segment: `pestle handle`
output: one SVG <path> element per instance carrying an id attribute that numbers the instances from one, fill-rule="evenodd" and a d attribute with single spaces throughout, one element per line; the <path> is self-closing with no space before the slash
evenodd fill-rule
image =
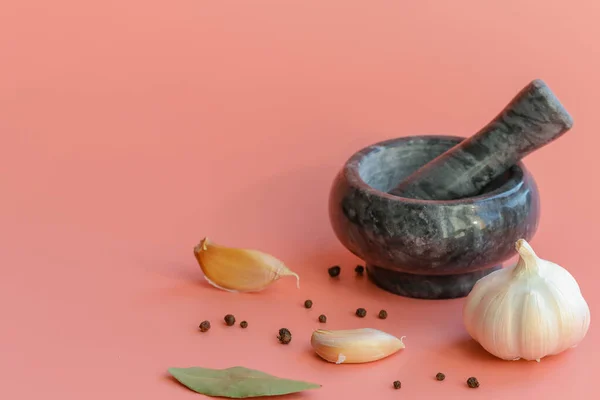
<path id="1" fill-rule="evenodd" d="M 522 158 L 558 138 L 572 128 L 573 120 L 550 89 L 542 80 L 536 79 L 523 88 L 494 119 L 474 135 L 455 146 L 417 170 L 389 192 L 394 195 L 429 200 L 451 200 L 476 195 L 488 184 L 501 175 Z"/>

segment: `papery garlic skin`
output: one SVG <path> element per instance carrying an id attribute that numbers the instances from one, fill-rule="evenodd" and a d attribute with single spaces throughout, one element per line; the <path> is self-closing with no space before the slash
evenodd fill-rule
<path id="1" fill-rule="evenodd" d="M 517 360 L 522 359 L 539 361 L 544 357 L 558 354 L 577 345 L 586 336 L 590 323 L 590 311 L 577 282 L 567 270 L 552 262 L 539 258 L 529 244 L 521 238 L 515 245 L 520 257 L 516 265 L 495 271 L 477 282 L 468 296 L 463 311 L 463 321 L 468 334 L 488 352 L 503 360 Z"/>
<path id="2" fill-rule="evenodd" d="M 339 364 L 346 363 L 366 363 L 376 361 L 387 357 L 406 347 L 403 342 L 404 337 L 399 338 L 382 331 L 370 328 L 359 328 L 361 329 L 337 330 L 327 330 L 319 329 L 314 331 L 311 337 L 311 345 L 315 351 L 320 357 L 329 362 Z"/>
<path id="3" fill-rule="evenodd" d="M 208 238 L 204 238 L 194 249 L 194 254 L 197 260 L 206 280 L 213 286 L 226 291 L 235 292 L 257 292 L 263 290 L 271 284 L 284 276 L 292 276 L 296 278 L 297 285 L 299 289 L 299 276 L 288 268 L 283 262 L 273 256 L 257 250 L 235 248 L 218 245 L 212 242 Z"/>

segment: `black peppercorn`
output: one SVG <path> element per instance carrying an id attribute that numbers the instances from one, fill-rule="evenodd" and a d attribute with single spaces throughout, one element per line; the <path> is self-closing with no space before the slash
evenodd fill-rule
<path id="1" fill-rule="evenodd" d="M 227 314 L 224 318 L 224 320 L 227 326 L 231 326 L 235 324 L 235 318 L 233 315 L 229 314 Z"/>
<path id="2" fill-rule="evenodd" d="M 439 381 L 443 381 L 445 379 L 445 375 L 441 372 L 436 374 L 436 379 Z"/>
<path id="3" fill-rule="evenodd" d="M 281 328 L 279 331 L 278 340 L 283 344 L 289 344 L 292 338 L 291 333 L 288 329 L 284 328 Z"/>
<path id="4" fill-rule="evenodd" d="M 361 318 L 365 317 L 367 312 L 366 311 L 364 308 L 358 308 L 356 311 L 356 315 Z"/>
<path id="5" fill-rule="evenodd" d="M 201 322 L 199 326 L 200 331 L 203 332 L 204 332 L 208 331 L 211 327 L 211 326 L 210 322 L 205 320 L 206 321 Z"/>
<path id="6" fill-rule="evenodd" d="M 247 328 L 248 324 L 247 321 L 241 321 L 240 323 L 240 327 L 244 329 Z"/>
<path id="7" fill-rule="evenodd" d="M 476 377 L 471 377 L 467 379 L 467 384 L 469 388 L 478 388 L 480 385 Z"/>
<path id="8" fill-rule="evenodd" d="M 305 308 L 310 309 L 312 307 L 313 303 L 311 300 L 306 300 L 304 303 Z"/>
<path id="9" fill-rule="evenodd" d="M 291 334 L 291 332 L 286 328 L 283 328 L 279 329 L 279 336 L 281 336 L 285 334 Z"/>
<path id="10" fill-rule="evenodd" d="M 364 272 L 364 267 L 362 265 L 358 265 L 355 267 L 355 271 L 357 274 L 358 275 L 362 276 Z"/>
<path id="11" fill-rule="evenodd" d="M 382 319 L 386 319 L 388 315 L 386 310 L 381 310 L 378 315 L 379 318 Z"/>
<path id="12" fill-rule="evenodd" d="M 401 387 L 401 382 L 397 380 L 393 382 L 393 385 L 395 389 L 400 389 Z"/>
<path id="13" fill-rule="evenodd" d="M 327 321 L 327 317 L 325 315 L 321 314 L 318 319 L 320 321 L 318 322 L 325 323 Z"/>
<path id="14" fill-rule="evenodd" d="M 328 269 L 328 272 L 331 277 L 336 277 L 340 275 L 341 269 L 339 266 L 333 266 Z"/>

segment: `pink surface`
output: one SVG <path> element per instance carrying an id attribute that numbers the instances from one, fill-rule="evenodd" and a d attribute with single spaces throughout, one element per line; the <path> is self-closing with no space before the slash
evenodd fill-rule
<path id="1" fill-rule="evenodd" d="M 322 383 L 322 389 L 288 398 L 303 399 L 365 398 L 596 399 L 600 336 L 593 319 L 599 303 L 598 234 L 600 193 L 598 183 L 600 58 L 598 50 L 600 3 L 593 1 L 459 1 L 263 1 L 17 0 L 0 5 L 0 219 L 1 267 L 0 392 L 5 399 L 202 399 L 167 377 L 167 367 L 196 365 L 216 368 L 241 365 L 288 377 Z M 593 312 L 590 332 L 578 348 L 538 363 L 500 361 L 486 354 L 466 336 L 460 316 L 463 300 L 432 302 L 407 299 L 381 292 L 364 279 L 355 279 L 352 270 L 358 261 L 337 242 L 328 223 L 327 200 L 330 184 L 339 167 L 355 150 L 377 141 L 402 135 L 438 133 L 468 136 L 488 121 L 520 88 L 533 78 L 544 78 L 572 114 L 576 125 L 569 134 L 525 160 L 539 183 L 543 210 L 540 228 L 532 244 L 539 255 L 567 267 L 578 280 Z M 245 296 L 222 292 L 205 285 L 191 249 L 205 235 L 222 244 L 258 248 L 278 256 L 302 276 L 300 290 L 292 279 L 282 280 L 263 293 Z M 376 364 L 335 366 L 317 359 L 310 350 L 309 339 L 321 311 L 328 316 L 327 328 L 373 327 L 406 337 L 406 350 Z M 220 324 L 226 312 L 250 322 L 246 330 Z M 281 326 L 291 329 L 294 341 L 286 347 L 274 339 Z M 340 281 L 330 282 L 325 269 L 335 263 L 344 267 Z M 475 374 L 482 384 L 478 390 L 466 389 L 465 380 Z M 214 322 L 211 331 L 202 335 L 196 327 L 205 318 Z M 364 320 L 352 316 L 358 306 L 370 312 Z M 380 307 L 390 312 L 385 322 L 374 317 Z M 307 297 L 316 303 L 311 311 L 301 307 Z M 440 370 L 448 377 L 441 384 L 432 378 Z M 403 381 L 401 391 L 391 389 L 395 379 Z"/>

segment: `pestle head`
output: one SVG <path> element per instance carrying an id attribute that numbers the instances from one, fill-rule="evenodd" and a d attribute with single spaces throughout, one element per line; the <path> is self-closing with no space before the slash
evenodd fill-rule
<path id="1" fill-rule="evenodd" d="M 502 175 L 512 166 L 527 155 L 560 137 L 573 127 L 573 119 L 547 85 L 540 78 L 531 82 L 518 93 L 494 119 L 474 135 L 466 139 L 426 164 L 389 191 L 392 195 L 428 200 L 452 200 L 477 195 L 489 184 Z"/>

